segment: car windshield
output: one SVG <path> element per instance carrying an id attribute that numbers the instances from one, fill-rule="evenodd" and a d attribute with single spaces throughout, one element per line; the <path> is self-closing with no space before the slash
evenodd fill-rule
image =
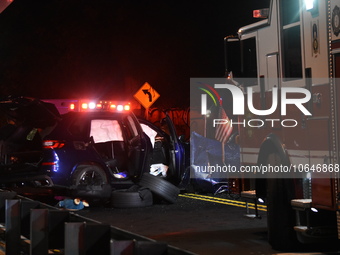
<path id="1" fill-rule="evenodd" d="M 90 134 L 93 138 L 95 143 L 107 142 L 112 141 L 124 141 L 121 128 L 117 120 L 97 119 L 93 119 L 95 120 L 91 120 L 91 125 Z"/>

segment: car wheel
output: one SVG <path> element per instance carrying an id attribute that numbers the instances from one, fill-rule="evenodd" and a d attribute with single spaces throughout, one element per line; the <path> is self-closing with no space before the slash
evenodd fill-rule
<path id="1" fill-rule="evenodd" d="M 267 214 L 268 236 L 268 240 L 273 249 L 285 251 L 288 251 L 298 247 L 299 245 L 296 234 L 294 230 L 295 220 L 295 213 L 291 206 L 290 202 L 294 197 L 293 192 L 294 188 L 292 179 L 280 178 L 268 178 L 267 183 Z M 281 164 L 282 161 L 277 153 L 272 153 L 268 155 L 267 161 L 267 165 L 277 166 Z"/>
<path id="2" fill-rule="evenodd" d="M 78 167 L 74 173 L 72 178 L 73 182 L 73 187 L 72 185 L 73 192 L 73 196 L 88 198 L 110 198 L 111 188 L 108 183 L 108 179 L 103 169 L 97 166 L 91 165 L 84 165 Z"/>
<path id="3" fill-rule="evenodd" d="M 117 190 L 112 192 L 111 197 L 111 205 L 112 207 L 121 208 L 127 208 L 142 207 L 151 206 L 153 203 L 153 199 L 151 191 L 148 188 L 136 186 L 132 186 L 131 188 L 122 190 Z"/>
<path id="4" fill-rule="evenodd" d="M 175 186 L 161 177 L 155 176 L 152 175 L 148 173 L 144 173 L 138 185 L 148 188 L 156 195 L 166 201 L 170 203 L 175 203 L 177 199 L 179 193 L 179 189 Z"/>

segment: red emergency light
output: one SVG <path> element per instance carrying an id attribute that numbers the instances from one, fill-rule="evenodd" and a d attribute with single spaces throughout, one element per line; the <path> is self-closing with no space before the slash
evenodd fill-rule
<path id="1" fill-rule="evenodd" d="M 131 107 L 130 103 L 124 103 L 118 104 L 118 102 L 112 101 L 98 101 L 83 100 L 79 100 L 79 102 L 77 103 L 73 103 L 69 104 L 69 110 L 72 111 L 82 111 L 82 112 L 99 110 L 102 111 L 130 111 Z"/>
<path id="2" fill-rule="evenodd" d="M 269 13 L 269 9 L 268 8 L 264 8 L 264 9 L 253 10 L 253 18 L 268 18 Z"/>
<path id="3" fill-rule="evenodd" d="M 85 110 L 88 109 L 88 104 L 86 103 L 82 103 L 81 105 L 81 109 Z"/>

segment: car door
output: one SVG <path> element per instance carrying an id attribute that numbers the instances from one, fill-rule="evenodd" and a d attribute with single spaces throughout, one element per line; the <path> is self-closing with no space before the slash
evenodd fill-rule
<path id="1" fill-rule="evenodd" d="M 131 115 L 126 115 L 122 120 L 124 132 L 124 135 L 126 139 L 127 152 L 128 156 L 128 168 L 129 176 L 137 177 L 142 175 L 142 173 L 148 169 L 148 154 L 149 150 L 148 148 L 150 145 L 150 141 L 146 141 L 139 123 L 135 117 Z"/>
<path id="2" fill-rule="evenodd" d="M 186 154 L 185 145 L 184 141 L 181 141 L 177 134 L 176 129 L 173 123 L 168 114 L 166 114 L 166 117 L 161 121 L 162 129 L 166 132 L 167 132 L 170 138 L 170 156 L 172 173 L 171 174 L 174 178 L 175 183 L 176 182 L 180 182 L 182 179 L 186 169 Z"/>
<path id="3" fill-rule="evenodd" d="M 156 155 L 158 159 L 157 163 L 161 162 L 162 163 L 167 162 L 165 163 L 168 167 L 167 169 L 166 178 L 168 179 L 176 185 L 180 183 L 184 177 L 186 169 L 189 164 L 189 160 L 187 157 L 189 154 L 189 144 L 186 143 L 180 140 L 178 136 L 174 125 L 172 121 L 168 115 L 161 121 L 161 125 L 162 126 L 158 127 L 148 121 L 144 119 L 139 119 L 139 122 L 143 125 L 147 126 L 149 128 L 143 128 L 144 132 L 153 134 L 147 129 L 154 130 L 156 138 L 150 137 L 151 141 L 157 140 L 161 137 L 163 142 L 162 149 L 165 156 L 165 160 L 161 159 Z M 159 156 L 157 145 L 155 146 L 153 154 L 158 154 Z M 162 173 L 163 177 L 166 175 Z"/>

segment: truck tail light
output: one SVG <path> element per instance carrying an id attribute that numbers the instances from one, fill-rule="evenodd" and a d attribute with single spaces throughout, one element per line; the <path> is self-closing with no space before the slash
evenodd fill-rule
<path id="1" fill-rule="evenodd" d="M 46 149 L 51 149 L 60 148 L 64 147 L 65 143 L 61 141 L 55 140 L 47 140 L 43 141 L 43 148 Z"/>

